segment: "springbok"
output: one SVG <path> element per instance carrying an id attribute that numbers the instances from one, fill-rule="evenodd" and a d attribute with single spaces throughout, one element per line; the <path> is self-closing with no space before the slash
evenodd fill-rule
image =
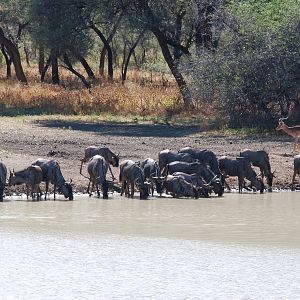
<path id="1" fill-rule="evenodd" d="M 295 152 L 299 136 L 300 136 L 300 125 L 292 126 L 288 126 L 284 123 L 284 119 L 285 120 L 289 118 L 280 118 L 279 121 L 278 125 L 276 128 L 276 130 L 282 130 L 288 134 L 289 135 L 293 137 L 294 137 L 294 147 L 293 152 Z"/>

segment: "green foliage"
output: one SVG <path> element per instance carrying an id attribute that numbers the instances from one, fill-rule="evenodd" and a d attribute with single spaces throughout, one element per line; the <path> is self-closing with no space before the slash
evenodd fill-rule
<path id="1" fill-rule="evenodd" d="M 71 1 L 67 0 L 31 0 L 31 8 L 30 12 L 33 20 L 35 21 L 36 27 L 33 35 L 35 39 L 49 49 L 56 48 L 60 54 L 68 50 L 79 53 L 84 54 L 88 51 L 91 42 L 86 30 L 86 24 L 83 13 L 83 4 L 81 0 L 75 0 Z"/>
<path id="2" fill-rule="evenodd" d="M 232 11 L 236 14 L 226 23 L 232 25 L 224 31 L 217 52 L 213 55 L 204 52 L 202 58 L 197 57 L 192 67 L 192 71 L 196 87 L 201 98 L 215 102 L 219 110 L 225 111 L 232 125 L 237 126 L 267 124 L 272 127 L 274 122 L 279 116 L 286 116 L 299 98 L 300 70 L 300 11 L 295 12 L 295 5 L 299 2 L 294 0 L 281 2 L 276 1 L 266 1 L 263 5 L 259 5 L 258 1 L 242 1 L 238 4 L 234 3 Z M 285 8 L 285 15 L 280 14 Z"/>

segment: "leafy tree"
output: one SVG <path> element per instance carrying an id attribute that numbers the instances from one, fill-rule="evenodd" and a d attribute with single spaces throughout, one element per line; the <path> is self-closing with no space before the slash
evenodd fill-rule
<path id="1" fill-rule="evenodd" d="M 7 77 L 11 77 L 11 64 L 13 63 L 18 80 L 27 84 L 27 80 L 23 70 L 20 53 L 18 47 L 20 41 L 25 28 L 29 25 L 29 18 L 27 13 L 29 4 L 29 0 L 0 0 L 0 38 L 1 50 L 6 62 L 7 68 Z"/>
<path id="2" fill-rule="evenodd" d="M 199 98 L 211 101 L 215 101 L 219 109 L 226 111 L 232 125 L 238 126 L 262 123 L 272 125 L 277 116 L 286 116 L 291 109 L 299 103 L 300 63 L 300 11 L 296 9 L 299 5 L 299 0 L 289 0 L 283 1 L 272 0 L 263 2 L 259 1 L 241 1 L 230 6 L 231 11 L 230 18 L 224 21 L 228 26 L 223 32 L 217 51 L 213 54 L 203 51 L 202 57 L 196 56 L 190 69 L 193 76 L 195 89 L 198 93 Z"/>
<path id="3" fill-rule="evenodd" d="M 58 59 L 60 58 L 64 63 L 66 68 L 80 78 L 87 87 L 89 87 L 89 85 L 83 76 L 76 71 L 72 65 L 72 62 L 78 60 L 83 62 L 83 58 L 88 52 L 91 45 L 91 41 L 87 29 L 83 13 L 84 3 L 80 0 L 32 0 L 31 11 L 31 15 L 36 23 L 36 28 L 33 34 L 33 36 L 39 45 L 42 45 L 49 50 L 50 55 L 43 72 L 42 79 L 50 63 L 52 67 L 52 82 L 59 85 Z"/>

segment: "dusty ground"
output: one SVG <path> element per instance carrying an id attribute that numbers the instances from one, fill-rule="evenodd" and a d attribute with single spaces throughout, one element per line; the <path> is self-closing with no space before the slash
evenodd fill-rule
<path id="1" fill-rule="evenodd" d="M 185 146 L 190 146 L 214 151 L 219 156 L 223 155 L 238 156 L 240 149 L 263 149 L 269 152 L 272 170 L 276 170 L 275 187 L 286 188 L 290 187 L 293 171 L 292 138 L 284 134 L 271 136 L 232 136 L 202 132 L 198 126 L 179 126 L 108 122 L 96 123 L 77 120 L 73 118 L 46 117 L 18 117 L 14 118 L 0 117 L 0 160 L 6 164 L 9 169 L 19 170 L 27 166 L 40 157 L 53 157 L 59 161 L 65 179 L 72 178 L 75 185 L 75 191 L 85 191 L 87 184 L 87 180 L 79 174 L 80 160 L 83 156 L 85 147 L 92 145 L 106 146 L 116 153 L 120 153 L 120 159 L 127 159 L 140 160 L 148 157 L 157 158 L 159 150 L 167 149 L 177 150 Z M 113 168 L 114 173 L 118 176 L 118 168 Z M 48 156 L 51 151 L 54 156 Z M 86 172 L 86 165 L 83 170 Z M 236 184 L 235 180 L 231 183 Z"/>

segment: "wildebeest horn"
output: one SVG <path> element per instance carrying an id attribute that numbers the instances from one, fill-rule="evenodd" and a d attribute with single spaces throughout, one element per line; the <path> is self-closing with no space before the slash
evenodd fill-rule
<path id="1" fill-rule="evenodd" d="M 208 184 L 209 186 L 217 177 L 217 175 L 215 175 Z"/>

